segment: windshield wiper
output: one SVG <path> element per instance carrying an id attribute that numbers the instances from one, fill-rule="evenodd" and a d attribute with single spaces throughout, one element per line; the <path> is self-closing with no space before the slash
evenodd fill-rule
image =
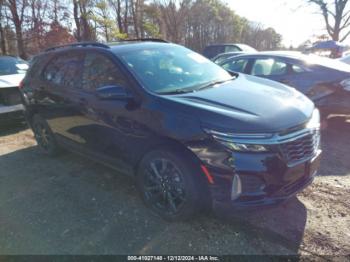
<path id="1" fill-rule="evenodd" d="M 201 85 L 194 89 L 196 90 L 193 91 L 197 91 L 201 90 L 206 89 L 215 85 L 221 84 L 232 80 L 236 78 L 237 77 L 233 77 L 225 80 L 218 80 L 212 81 L 208 83 Z"/>
<path id="2" fill-rule="evenodd" d="M 213 86 L 215 85 L 224 83 L 232 80 L 236 78 L 237 77 L 233 77 L 228 79 L 222 80 L 217 80 L 208 82 L 204 84 L 199 85 L 192 87 L 175 89 L 175 90 L 160 92 L 158 92 L 158 94 L 165 95 L 171 95 L 189 93 L 199 91 Z"/>
<path id="3" fill-rule="evenodd" d="M 181 94 L 193 92 L 195 90 L 191 89 L 177 89 L 175 90 L 162 92 L 158 92 L 158 94 L 165 95 Z"/>

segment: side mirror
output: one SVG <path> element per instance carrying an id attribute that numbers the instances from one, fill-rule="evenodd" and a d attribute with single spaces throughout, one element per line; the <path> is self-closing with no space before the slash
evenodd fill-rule
<path id="1" fill-rule="evenodd" d="M 112 85 L 107 85 L 109 86 L 104 86 L 96 89 L 96 93 L 97 97 L 103 100 L 127 100 L 132 98 L 132 96 L 128 93 L 126 91 L 122 86 Z"/>

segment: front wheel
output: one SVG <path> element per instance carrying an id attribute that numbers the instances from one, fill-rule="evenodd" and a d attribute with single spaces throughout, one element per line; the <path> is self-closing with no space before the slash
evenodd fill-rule
<path id="1" fill-rule="evenodd" d="M 193 165 L 178 154 L 167 150 L 157 150 L 149 153 L 144 157 L 139 166 L 137 177 L 139 190 L 146 205 L 163 218 L 170 221 L 176 221 L 189 219 L 191 217 L 198 211 L 199 201 L 199 183 L 195 183 L 195 169 Z"/>

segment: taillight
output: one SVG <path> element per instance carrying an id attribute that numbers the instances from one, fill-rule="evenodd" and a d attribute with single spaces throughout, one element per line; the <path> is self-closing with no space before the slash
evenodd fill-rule
<path id="1" fill-rule="evenodd" d="M 24 81 L 22 80 L 21 80 L 18 87 L 19 89 L 23 89 L 24 85 Z"/>

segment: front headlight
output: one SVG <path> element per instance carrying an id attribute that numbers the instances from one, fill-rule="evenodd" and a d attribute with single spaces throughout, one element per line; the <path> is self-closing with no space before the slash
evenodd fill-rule
<path id="1" fill-rule="evenodd" d="M 345 89 L 343 90 L 350 91 L 350 79 L 345 79 L 347 80 L 344 80 L 340 83 L 343 88 Z"/>
<path id="2" fill-rule="evenodd" d="M 264 139 L 271 138 L 273 134 L 239 134 L 227 133 L 205 128 L 204 131 L 208 134 L 214 139 L 223 145 L 227 148 L 233 151 L 240 152 L 266 152 L 270 149 L 265 145 L 260 144 L 255 142 L 260 139 Z"/>
<path id="3" fill-rule="evenodd" d="M 309 129 L 316 129 L 320 128 L 320 114 L 318 109 L 314 109 L 313 113 L 310 120 L 309 121 L 306 126 Z"/>

